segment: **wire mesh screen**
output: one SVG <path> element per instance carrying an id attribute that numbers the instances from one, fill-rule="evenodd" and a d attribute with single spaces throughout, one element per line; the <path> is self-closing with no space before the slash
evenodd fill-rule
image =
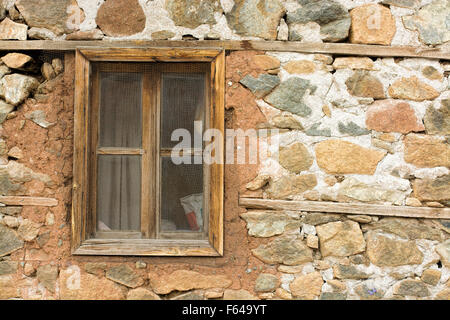
<path id="1" fill-rule="evenodd" d="M 203 165 L 193 165 L 194 161 L 193 157 L 190 164 L 175 165 L 170 157 L 161 157 L 161 231 L 177 231 L 181 230 L 188 231 L 201 231 L 203 227 Z"/>
<path id="2" fill-rule="evenodd" d="M 99 147 L 112 147 L 135 148 L 141 147 L 142 135 L 142 74 L 138 73 L 124 72 L 100 72 L 100 112 Z"/>
<path id="3" fill-rule="evenodd" d="M 192 139 L 194 136 L 194 121 L 204 121 L 205 107 L 205 74 L 179 73 L 162 73 L 162 80 L 161 105 L 161 148 L 172 148 L 179 142 L 175 141 L 171 141 L 171 136 L 173 131 L 181 128 L 186 129 L 190 132 Z M 201 135 L 203 133 L 199 130 L 196 132 Z"/>
<path id="4" fill-rule="evenodd" d="M 97 213 L 97 229 L 100 231 L 107 231 L 111 230 L 120 231 L 140 231 L 141 184 L 141 160 L 140 156 L 120 155 L 99 155 L 98 160 Z"/>

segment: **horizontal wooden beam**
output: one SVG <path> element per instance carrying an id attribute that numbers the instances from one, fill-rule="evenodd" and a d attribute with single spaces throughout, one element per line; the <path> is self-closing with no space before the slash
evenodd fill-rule
<path id="1" fill-rule="evenodd" d="M 152 48 L 156 47 L 177 48 L 214 49 L 237 50 L 250 50 L 316 53 L 356 56 L 391 57 L 416 57 L 434 59 L 450 60 L 450 51 L 437 48 L 419 47 L 409 46 L 390 46 L 370 45 L 339 43 L 303 43 L 292 41 L 278 41 L 244 40 L 240 41 L 234 40 L 225 41 L 219 40 L 186 41 L 180 40 L 176 41 L 164 40 L 153 41 L 143 40 L 113 41 L 102 40 L 82 41 L 73 41 L 29 40 L 27 41 L 0 41 L 0 50 L 45 50 L 72 51 L 80 47 L 89 48 L 122 48 Z"/>
<path id="2" fill-rule="evenodd" d="M 418 218 L 441 219 L 450 219 L 450 208 L 411 207 L 403 206 L 397 206 L 370 204 L 348 203 L 342 203 L 315 201 L 298 201 L 276 200 L 253 198 L 247 198 L 239 197 L 239 205 L 250 209 L 259 209 L 282 210 L 310 212 L 318 212 L 366 215 L 403 217 Z"/>
<path id="3" fill-rule="evenodd" d="M 35 197 L 25 196 L 0 196 L 0 203 L 2 203 L 6 205 L 15 206 L 40 206 L 53 207 L 58 205 L 58 200 L 57 200 L 53 198 Z"/>

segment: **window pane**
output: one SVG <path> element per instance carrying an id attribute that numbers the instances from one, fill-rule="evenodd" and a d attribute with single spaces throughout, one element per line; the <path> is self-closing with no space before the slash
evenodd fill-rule
<path id="1" fill-rule="evenodd" d="M 142 107 L 142 74 L 138 73 L 116 72 L 100 72 L 100 122 L 99 147 L 120 147 L 137 148 L 141 147 L 142 125 Z"/>
<path id="2" fill-rule="evenodd" d="M 99 155 L 98 160 L 97 210 L 97 229 L 100 231 L 119 230 L 140 231 L 141 186 L 141 161 L 140 156 L 135 156 Z"/>
<path id="3" fill-rule="evenodd" d="M 161 162 L 161 226 L 160 228 L 162 232 L 167 231 L 193 231 L 198 232 L 203 230 L 204 213 L 203 212 L 203 166 L 196 164 L 183 164 L 177 165 L 173 163 L 171 157 L 162 157 Z M 191 163 L 195 163 L 193 157 Z"/>
<path id="4" fill-rule="evenodd" d="M 162 73 L 161 113 L 161 148 L 171 148 L 179 143 L 171 141 L 171 135 L 174 130 L 181 128 L 186 129 L 191 133 L 192 141 L 194 136 L 194 121 L 204 121 L 205 113 L 205 74 L 181 73 Z M 202 135 L 201 130 L 198 134 Z"/>

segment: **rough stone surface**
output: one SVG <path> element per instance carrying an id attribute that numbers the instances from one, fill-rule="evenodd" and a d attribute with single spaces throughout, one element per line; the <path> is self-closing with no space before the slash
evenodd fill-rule
<path id="1" fill-rule="evenodd" d="M 359 284 L 361 285 L 356 286 L 354 290 L 357 295 L 362 299 L 360 300 L 378 300 L 383 298 L 385 294 L 384 290 L 377 289 L 365 283 Z"/>
<path id="2" fill-rule="evenodd" d="M 377 99 L 381 99 L 385 98 L 385 95 L 383 86 L 379 79 L 371 75 L 365 71 L 357 70 L 353 75 L 346 80 L 346 85 L 349 93 L 355 96 L 360 97 L 365 97 Z"/>
<path id="3" fill-rule="evenodd" d="M 435 0 L 423 7 L 414 15 L 403 17 L 403 23 L 407 29 L 418 31 L 420 40 L 425 44 L 430 45 L 435 45 L 444 43 L 450 40 L 450 32 L 449 23 L 450 7 L 447 0 Z"/>
<path id="4" fill-rule="evenodd" d="M 256 280 L 255 284 L 255 288 L 254 288 L 256 292 L 273 292 L 277 288 L 279 281 L 277 276 L 271 274 L 261 273 Z"/>
<path id="5" fill-rule="evenodd" d="M 258 68 L 264 70 L 271 70 L 278 69 L 280 66 L 280 61 L 275 57 L 267 55 L 255 55 L 252 59 L 252 63 Z"/>
<path id="6" fill-rule="evenodd" d="M 201 0 L 168 0 L 166 3 L 166 7 L 172 19 L 176 25 L 194 29 L 203 24 L 216 24 L 215 13 L 222 14 L 222 9 L 218 0 L 207 1 Z"/>
<path id="7" fill-rule="evenodd" d="M 417 101 L 432 100 L 439 96 L 439 92 L 431 86 L 419 80 L 416 76 L 413 76 L 409 78 L 402 78 L 397 80 L 389 87 L 388 92 L 391 98 Z"/>
<path id="8" fill-rule="evenodd" d="M 30 94 L 34 90 L 39 86 L 39 82 L 33 77 L 20 74 L 11 74 L 3 77 L 0 81 L 0 97 L 4 99 L 8 103 L 12 105 L 16 106 L 23 102 Z"/>
<path id="9" fill-rule="evenodd" d="M 432 269 L 427 269 L 422 273 L 421 280 L 425 283 L 434 286 L 438 284 L 442 274 L 442 272 L 438 270 Z"/>
<path id="10" fill-rule="evenodd" d="M 0 224 L 0 257 L 3 256 L 7 255 L 23 247 L 24 243 L 21 239 L 19 239 L 16 233 L 12 230 Z"/>
<path id="11" fill-rule="evenodd" d="M 224 288 L 228 287 L 233 283 L 226 275 L 204 275 L 195 271 L 183 270 L 178 270 L 165 277 L 161 277 L 161 275 L 152 273 L 149 274 L 150 284 L 154 292 L 158 294 L 167 294 L 173 291 L 186 291 L 194 289 Z"/>
<path id="12" fill-rule="evenodd" d="M 299 276 L 295 280 L 291 282 L 290 287 L 291 292 L 293 296 L 299 299 L 306 300 L 312 300 L 320 295 L 323 283 L 322 275 L 318 272 L 314 272 L 306 275 Z"/>
<path id="13" fill-rule="evenodd" d="M 317 1 L 301 1 L 302 7 L 291 13 L 288 13 L 287 18 L 287 24 L 305 24 L 313 22 L 320 25 L 320 32 L 321 38 L 325 41 L 336 42 L 344 39 L 348 37 L 351 20 L 347 9 L 336 1 L 322 0 Z"/>
<path id="14" fill-rule="evenodd" d="M 265 263 L 272 264 L 281 263 L 287 265 L 299 265 L 304 263 L 313 261 L 312 256 L 312 250 L 306 246 L 302 240 L 296 236 L 281 236 L 276 238 L 267 244 L 261 245 L 257 248 L 252 250 L 253 255 Z"/>
<path id="15" fill-rule="evenodd" d="M 15 69 L 19 69 L 24 67 L 25 65 L 33 60 L 31 57 L 25 54 L 19 53 L 9 53 L 4 56 L 1 59 L 4 64 L 10 68 Z"/>
<path id="16" fill-rule="evenodd" d="M 297 173 L 308 170 L 311 166 L 313 162 L 313 158 L 306 148 L 302 143 L 297 142 L 293 144 L 286 147 L 281 147 L 279 151 L 279 162 L 283 167 L 292 172 Z"/>
<path id="17" fill-rule="evenodd" d="M 38 125 L 43 128 L 48 128 L 54 125 L 55 125 L 55 123 L 51 123 L 46 120 L 46 114 L 44 111 L 40 110 L 35 110 L 25 115 L 25 118 L 30 120 L 37 124 Z"/>
<path id="18" fill-rule="evenodd" d="M 399 295 L 405 296 L 426 297 L 430 295 L 429 289 L 427 288 L 426 284 L 419 280 L 406 279 L 394 286 L 394 290 L 393 293 Z"/>
<path id="19" fill-rule="evenodd" d="M 441 107 L 438 109 L 433 108 L 432 106 L 428 107 L 424 118 L 424 122 L 427 134 L 450 135 L 450 99 L 443 99 Z"/>
<path id="20" fill-rule="evenodd" d="M 347 299 L 347 295 L 343 293 L 335 292 L 323 292 L 320 296 L 319 300 L 345 300 Z"/>
<path id="21" fill-rule="evenodd" d="M 73 0 L 18 0 L 15 4 L 20 13 L 24 18 L 29 27 L 45 28 L 52 31 L 57 35 L 60 35 L 64 33 L 68 33 L 74 29 L 78 28 L 79 24 L 84 20 L 84 14 L 77 5 L 77 2 Z"/>
<path id="22" fill-rule="evenodd" d="M 17 231 L 18 235 L 24 240 L 26 241 L 30 241 L 34 240 L 37 236 L 39 232 L 39 229 L 40 225 L 28 219 L 24 219 L 21 223 Z"/>
<path id="23" fill-rule="evenodd" d="M 358 223 L 353 221 L 346 221 L 342 222 L 338 221 L 316 226 L 317 234 L 319 238 L 320 250 L 323 257 L 330 256 L 344 257 L 363 252 L 366 248 L 366 244 L 362 233 Z"/>
<path id="24" fill-rule="evenodd" d="M 315 175 L 311 174 L 305 174 L 303 175 L 287 176 L 283 176 L 275 181 L 271 181 L 268 186 L 265 190 L 269 198 L 278 199 L 285 199 L 289 198 L 293 196 L 299 195 L 306 191 L 314 188 L 317 184 L 317 179 Z"/>
<path id="25" fill-rule="evenodd" d="M 288 111 L 303 117 L 309 116 L 312 112 L 310 107 L 308 107 L 304 101 L 304 96 L 308 93 L 314 93 L 316 89 L 316 86 L 312 85 L 309 80 L 293 77 L 283 82 L 271 93 L 265 97 L 265 101 L 275 107 L 281 110 Z"/>
<path id="26" fill-rule="evenodd" d="M 371 262 L 376 265 L 381 267 L 386 266 L 395 267 L 393 266 L 412 265 L 422 263 L 423 257 L 423 253 L 418 248 L 415 241 L 394 240 L 375 233 L 370 233 L 367 238 L 367 254 Z"/>
<path id="27" fill-rule="evenodd" d="M 350 12 L 351 20 L 350 43 L 369 44 L 390 45 L 395 34 L 396 30 L 395 19 L 389 9 L 379 4 L 368 4 L 352 9 Z"/>
<path id="28" fill-rule="evenodd" d="M 104 38 L 104 35 L 102 31 L 98 29 L 93 29 L 95 30 L 83 31 L 78 31 L 67 35 L 66 40 L 79 40 L 77 41 L 86 40 L 100 40 Z"/>
<path id="29" fill-rule="evenodd" d="M 268 94 L 274 88 L 281 82 L 278 76 L 265 74 L 261 74 L 258 78 L 256 78 L 250 75 L 245 76 L 240 82 L 243 85 L 252 91 L 252 92 L 256 97 L 261 98 Z"/>
<path id="30" fill-rule="evenodd" d="M 378 164 L 384 157 L 386 153 L 379 151 L 365 148 L 350 142 L 333 139 L 320 142 L 315 146 L 315 150 L 317 162 L 320 168 L 331 174 L 347 174 L 351 173 L 360 174 L 373 174 L 375 171 Z"/>
<path id="31" fill-rule="evenodd" d="M 19 296 L 19 291 L 16 285 L 16 283 L 11 276 L 0 276 L 0 298 L 1 300 L 14 298 L 18 298 Z"/>
<path id="32" fill-rule="evenodd" d="M 362 182 L 353 177 L 349 177 L 343 181 L 339 187 L 338 191 L 338 195 L 354 200 L 365 202 L 373 203 L 380 202 L 385 202 L 392 203 L 400 205 L 404 199 L 404 195 L 402 192 L 378 186 L 372 186 Z"/>
<path id="33" fill-rule="evenodd" d="M 414 196 L 422 201 L 437 201 L 450 200 L 450 175 L 446 175 L 435 179 L 418 179 L 414 180 L 413 184 Z"/>
<path id="34" fill-rule="evenodd" d="M 428 168 L 441 166 L 450 167 L 450 145 L 439 139 L 431 136 L 410 134 L 403 139 L 404 147 L 404 158 L 406 162 L 422 168 Z"/>
<path id="35" fill-rule="evenodd" d="M 9 19 L 10 18 L 5 18 L 0 24 L 0 40 L 27 40 L 27 32 L 28 26 L 24 24 L 16 23 Z"/>
<path id="36" fill-rule="evenodd" d="M 272 120 L 273 125 L 278 128 L 283 129 L 303 130 L 304 129 L 301 123 L 294 118 L 293 116 L 287 115 L 278 115 L 280 116 L 275 116 Z"/>
<path id="37" fill-rule="evenodd" d="M 314 62 L 307 60 L 293 60 L 295 61 L 290 61 L 284 65 L 283 64 L 283 69 L 287 71 L 288 73 L 293 74 L 311 74 L 315 72 L 316 70 L 316 66 Z"/>
<path id="38" fill-rule="evenodd" d="M 413 108 L 406 102 L 400 102 L 393 100 L 379 100 L 370 105 L 366 113 L 366 125 L 368 129 L 383 132 L 396 132 L 405 133 L 422 131 L 425 129 L 422 123 L 418 121 L 417 117 Z"/>
<path id="39" fill-rule="evenodd" d="M 327 223 L 339 221 L 342 219 L 342 215 L 338 214 L 329 214 L 310 212 L 312 213 L 306 213 L 304 217 L 303 217 L 301 221 L 306 224 L 310 225 L 315 226 Z"/>
<path id="40" fill-rule="evenodd" d="M 270 176 L 268 175 L 258 175 L 257 177 L 245 185 L 248 190 L 255 191 L 261 188 L 266 185 L 269 181 L 270 180 Z"/>
<path id="41" fill-rule="evenodd" d="M 0 101 L 0 124 L 2 124 L 6 119 L 9 113 L 13 111 L 15 107 L 1 100 Z"/>
<path id="42" fill-rule="evenodd" d="M 0 276 L 2 276 L 16 273 L 17 271 L 18 266 L 18 262 L 12 261 L 0 261 Z"/>
<path id="43" fill-rule="evenodd" d="M 59 279 L 60 299 L 67 300 L 122 300 L 126 298 L 121 288 L 112 281 L 105 278 L 99 278 L 90 274 L 81 274 L 78 278 L 77 271 L 72 269 L 68 269 L 64 270 L 61 270 Z"/>
<path id="44" fill-rule="evenodd" d="M 338 264 L 334 266 L 333 267 L 334 274 L 337 279 L 352 279 L 356 280 L 367 279 L 371 276 L 370 275 L 364 272 L 359 270 L 354 266 L 348 266 L 340 264 Z"/>
<path id="45" fill-rule="evenodd" d="M 129 291 L 127 295 L 127 300 L 161 300 L 161 298 L 153 292 L 147 289 L 143 288 L 137 288 Z"/>
<path id="46" fill-rule="evenodd" d="M 337 70 L 340 69 L 350 69 L 359 70 L 357 69 L 364 70 L 372 70 L 374 69 L 374 65 L 373 60 L 367 57 L 339 57 L 334 60 L 332 67 Z"/>
<path id="47" fill-rule="evenodd" d="M 140 32 L 144 30 L 146 21 L 146 17 L 142 8 L 138 1 L 139 0 L 117 0 L 113 1 L 107 1 L 102 4 L 97 13 L 96 22 L 103 33 L 108 36 L 117 37 L 129 36 Z"/>
<path id="48" fill-rule="evenodd" d="M 342 123 L 344 122 L 339 122 L 338 125 L 338 129 L 341 134 L 347 134 L 353 136 L 357 136 L 366 135 L 370 133 L 370 131 L 357 125 L 357 124 L 351 121 L 346 124 Z"/>
<path id="49" fill-rule="evenodd" d="M 440 230 L 422 222 L 420 220 L 409 218 L 401 218 L 387 217 L 368 225 L 364 226 L 364 230 L 379 230 L 383 232 L 388 233 L 394 234 L 405 239 L 413 240 L 420 239 L 425 239 L 437 241 L 442 241 L 444 237 Z"/>
<path id="50" fill-rule="evenodd" d="M 33 27 L 28 30 L 28 38 L 30 39 L 43 40 L 55 40 L 57 36 L 50 30 L 49 30 L 45 28 L 39 28 Z M 68 37 L 66 37 L 66 40 L 68 40 Z"/>
<path id="51" fill-rule="evenodd" d="M 121 284 L 131 288 L 135 288 L 143 284 L 143 279 L 127 265 L 121 265 L 110 268 L 106 272 L 106 278 L 113 281 Z"/>
<path id="52" fill-rule="evenodd" d="M 257 37 L 269 40 L 275 40 L 277 37 L 277 29 L 279 22 L 285 11 L 285 10 L 281 3 L 277 0 L 235 0 L 233 8 L 226 16 L 230 28 L 240 35 Z"/>
<path id="53" fill-rule="evenodd" d="M 299 214 L 295 213 L 286 212 L 254 211 L 249 211 L 240 215 L 245 220 L 247 224 L 248 234 L 255 237 L 270 237 L 281 234 L 287 230 L 298 228 L 300 227 L 300 219 Z"/>
<path id="54" fill-rule="evenodd" d="M 58 276 L 58 268 L 57 266 L 47 265 L 42 265 L 44 266 L 39 266 L 37 269 L 37 278 L 42 285 L 48 290 L 54 293 L 55 291 L 56 283 Z"/>

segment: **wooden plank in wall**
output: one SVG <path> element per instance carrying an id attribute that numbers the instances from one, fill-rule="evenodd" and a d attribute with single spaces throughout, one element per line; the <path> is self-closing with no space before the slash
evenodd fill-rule
<path id="1" fill-rule="evenodd" d="M 11 206 L 40 206 L 53 207 L 58 205 L 58 201 L 56 199 L 52 198 L 39 197 L 23 196 L 0 196 L 0 203 Z"/>
<path id="2" fill-rule="evenodd" d="M 212 48 L 230 50 L 250 50 L 316 53 L 357 56 L 390 57 L 416 57 L 434 59 L 450 60 L 450 53 L 447 49 L 407 46 L 390 46 L 338 43 L 303 43 L 291 41 L 231 40 L 227 41 L 215 40 L 189 41 L 184 40 L 174 41 L 167 40 L 153 41 L 132 40 L 126 41 L 72 41 L 30 40 L 28 41 L 0 41 L 0 50 L 45 50 L 72 51 L 80 47 L 89 48 L 153 48 L 161 47 L 170 48 L 181 48 L 210 49 Z"/>
<path id="3" fill-rule="evenodd" d="M 450 219 L 450 208 L 413 207 L 370 204 L 350 203 L 343 203 L 315 201 L 300 201 L 276 200 L 253 198 L 246 198 L 240 197 L 239 202 L 240 206 L 251 209 L 287 210 L 292 211 L 317 212 L 332 213 L 373 215 L 380 216 L 406 217 L 419 218 L 442 219 Z"/>

